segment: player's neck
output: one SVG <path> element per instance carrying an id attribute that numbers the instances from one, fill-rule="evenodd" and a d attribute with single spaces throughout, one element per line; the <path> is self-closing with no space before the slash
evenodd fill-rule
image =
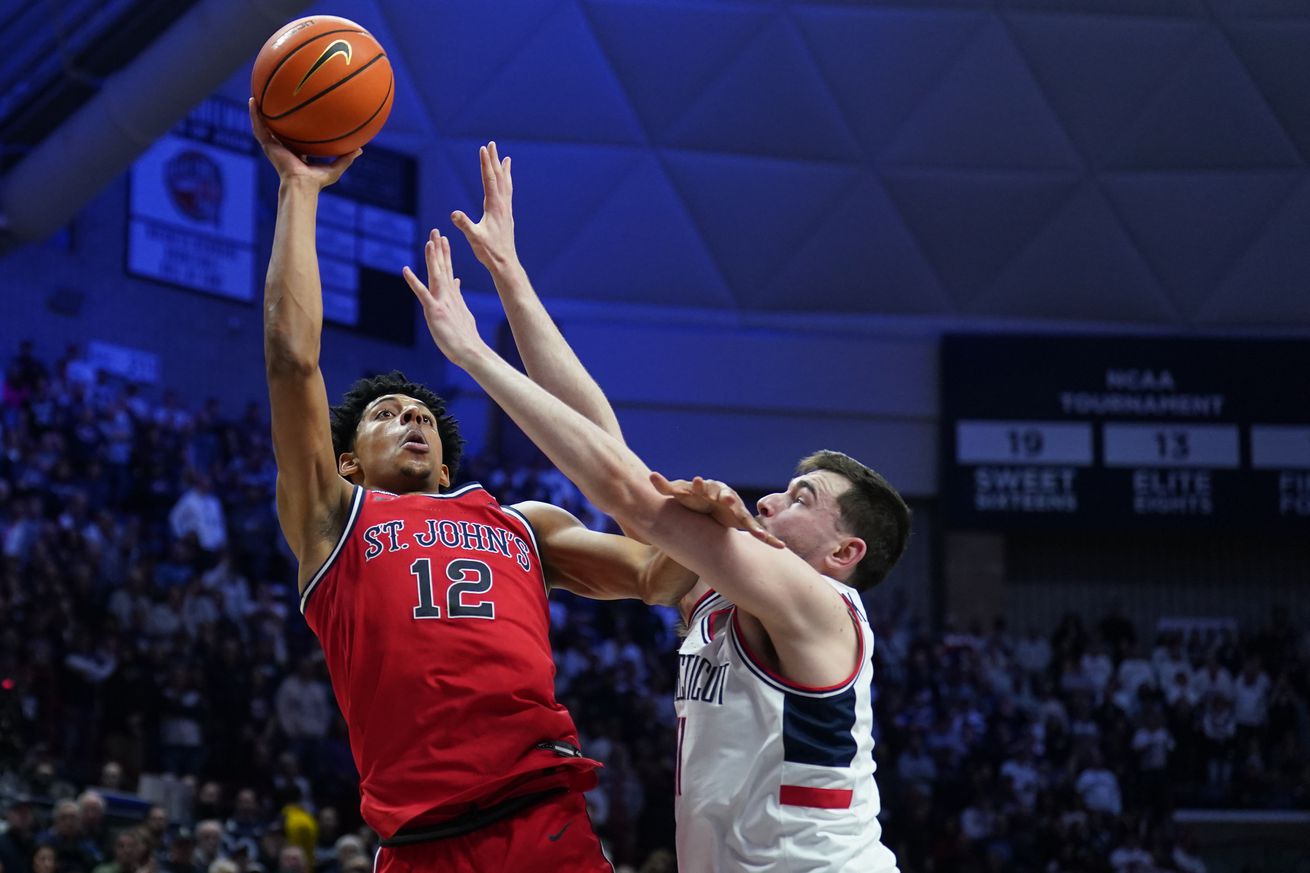
<path id="1" fill-rule="evenodd" d="M 432 494 L 439 493 L 442 489 L 439 481 L 419 481 L 403 477 L 393 480 L 373 480 L 367 477 L 358 484 L 366 490 L 382 491 L 397 495 L 416 494 Z"/>

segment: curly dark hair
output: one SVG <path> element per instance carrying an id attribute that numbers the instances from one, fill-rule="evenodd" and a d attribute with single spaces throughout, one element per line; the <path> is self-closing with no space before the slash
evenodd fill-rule
<path id="1" fill-rule="evenodd" d="M 329 409 L 334 453 L 337 457 L 353 449 L 357 429 L 364 410 L 379 397 L 390 394 L 402 394 L 418 400 L 428 407 L 435 419 L 442 448 L 443 461 L 448 469 L 451 482 L 455 481 L 465 441 L 460 434 L 458 421 L 446 411 L 445 401 L 428 387 L 411 381 L 399 370 L 383 375 L 365 377 L 356 381 L 344 395 L 341 403 Z"/>
<path id="2" fill-rule="evenodd" d="M 856 566 L 850 584 L 859 591 L 867 590 L 882 582 L 904 553 L 910 534 L 910 509 L 900 495 L 883 476 L 850 456 L 832 450 L 821 450 L 801 460 L 795 472 L 799 475 L 820 470 L 835 472 L 849 480 L 853 485 L 838 498 L 841 519 L 848 532 L 864 540 L 867 547 L 866 555 Z"/>

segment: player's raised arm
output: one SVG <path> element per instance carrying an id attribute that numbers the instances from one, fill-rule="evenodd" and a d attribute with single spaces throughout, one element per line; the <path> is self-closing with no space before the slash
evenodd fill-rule
<path id="1" fill-rule="evenodd" d="M 834 669 L 833 653 L 854 650 L 853 629 L 845 601 L 824 580 L 819 573 L 793 551 L 774 548 L 741 531 L 725 528 L 704 512 L 693 511 L 659 493 L 651 483 L 651 471 L 631 450 L 515 370 L 482 340 L 451 271 L 448 244 L 430 241 L 425 251 L 430 285 L 424 285 L 408 267 L 404 277 L 422 304 L 431 335 L 447 359 L 468 372 L 544 452 L 599 508 L 613 515 L 639 537 L 658 546 L 678 563 L 700 576 L 762 622 L 798 681 L 821 685 Z M 836 669 L 848 674 L 850 664 L 840 663 Z"/>
<path id="2" fill-rule="evenodd" d="M 280 526 L 303 569 L 313 573 L 339 534 L 351 485 L 338 474 L 330 430 L 328 400 L 319 362 L 322 322 L 322 302 L 315 241 L 317 205 L 320 191 L 338 180 L 360 151 L 322 165 L 310 164 L 286 149 L 267 129 L 250 102 L 253 133 L 280 176 L 275 234 L 265 285 L 264 308 L 264 351 L 270 399 L 274 451 L 278 469 L 277 500 Z"/>
<path id="3" fill-rule="evenodd" d="M 475 224 L 463 211 L 454 211 L 451 219 L 468 241 L 475 255 L 492 276 L 520 355 L 531 379 L 616 438 L 622 440 L 619 423 L 604 393 L 582 364 L 539 299 L 516 253 L 512 204 L 513 184 L 510 158 L 500 156 L 495 142 L 489 142 L 479 153 L 484 194 L 483 217 Z"/>

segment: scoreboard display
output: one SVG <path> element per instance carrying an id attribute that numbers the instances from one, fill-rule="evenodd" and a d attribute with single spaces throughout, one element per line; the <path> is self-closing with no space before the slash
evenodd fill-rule
<path id="1" fill-rule="evenodd" d="M 1221 340 L 1132 337 L 951 335 L 942 342 L 943 495 L 949 524 L 955 528 L 1070 527 L 1101 528 L 1216 524 L 1227 528 L 1299 526 L 1310 532 L 1310 340 Z"/>

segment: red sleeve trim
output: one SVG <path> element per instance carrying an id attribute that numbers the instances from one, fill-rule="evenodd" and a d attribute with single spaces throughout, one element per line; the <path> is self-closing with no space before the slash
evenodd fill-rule
<path id="1" fill-rule="evenodd" d="M 687 613 L 688 620 L 689 619 L 694 616 L 696 612 L 709 598 L 713 597 L 716 593 L 714 589 L 710 588 L 701 596 Z"/>
<path id="2" fill-rule="evenodd" d="M 782 805 L 829 809 L 850 809 L 853 797 L 853 789 L 833 789 L 788 785 L 781 785 L 780 790 L 780 801 Z"/>
<path id="3" fill-rule="evenodd" d="M 799 683 L 782 676 L 770 668 L 750 648 L 741 629 L 739 621 L 739 610 L 734 607 L 731 619 L 733 632 L 742 652 L 751 664 L 777 683 L 789 689 L 810 693 L 825 693 L 839 690 L 850 684 L 856 677 L 864 665 L 865 655 L 861 628 L 853 607 L 847 600 L 848 611 L 853 624 L 857 639 L 857 658 L 852 672 L 842 681 L 829 686 L 813 686 Z"/>

